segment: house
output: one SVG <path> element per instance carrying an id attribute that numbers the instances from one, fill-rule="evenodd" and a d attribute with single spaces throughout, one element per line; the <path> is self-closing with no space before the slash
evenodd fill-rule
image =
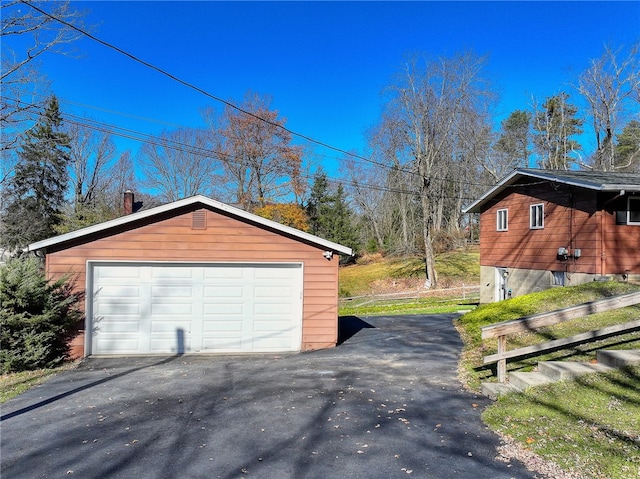
<path id="1" fill-rule="evenodd" d="M 595 280 L 640 280 L 640 174 L 581 171 L 560 171 L 529 169 L 516 169 L 467 208 L 464 213 L 480 213 L 480 246 L 481 280 L 480 301 L 486 303 L 545 289 L 556 286 L 575 285 Z"/>
<path id="2" fill-rule="evenodd" d="M 85 293 L 85 320 L 71 346 L 74 357 L 93 355 L 139 355 L 177 353 L 235 353 L 297 351 L 334 347 L 337 341 L 338 254 L 352 255 L 349 248 L 263 218 L 203 196 L 192 197 L 130 214 L 100 224 L 31 244 L 27 250 L 45 252 L 47 274 L 50 279 L 70 274 L 75 276 L 77 290 Z M 125 194 L 125 209 L 131 212 L 132 199 Z"/>

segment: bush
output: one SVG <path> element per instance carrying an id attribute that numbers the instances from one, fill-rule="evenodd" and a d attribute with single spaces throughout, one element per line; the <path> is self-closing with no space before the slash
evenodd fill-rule
<path id="1" fill-rule="evenodd" d="M 75 326 L 82 316 L 77 307 L 80 296 L 72 292 L 73 282 L 67 277 L 54 282 L 46 280 L 37 258 L 17 258 L 0 267 L 0 373 L 6 373 L 52 367 L 58 365 L 68 357 L 68 342 Z"/>

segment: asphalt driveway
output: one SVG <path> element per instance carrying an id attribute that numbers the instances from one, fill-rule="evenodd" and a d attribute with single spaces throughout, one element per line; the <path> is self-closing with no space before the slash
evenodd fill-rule
<path id="1" fill-rule="evenodd" d="M 488 479 L 536 477 L 521 464 L 497 459 L 498 438 L 484 426 L 479 417 L 488 400 L 464 391 L 455 376 L 461 344 L 450 315 L 383 317 L 344 320 L 341 334 L 346 340 L 335 349 L 295 354 L 248 356 L 190 356 L 86 360 L 79 368 L 62 373 L 1 407 L 1 478 L 207 478 L 459 478 Z"/>

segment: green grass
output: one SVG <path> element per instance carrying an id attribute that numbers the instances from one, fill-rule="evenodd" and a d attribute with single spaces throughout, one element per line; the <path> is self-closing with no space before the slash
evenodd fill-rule
<path id="1" fill-rule="evenodd" d="M 581 473 L 582 477 L 610 479 L 640 478 L 640 366 L 605 374 L 586 375 L 574 381 L 566 381 L 529 389 L 523 393 L 510 394 L 502 397 L 483 412 L 483 420 L 494 430 L 513 438 L 532 451 L 545 458 L 554 462 L 566 470 Z"/>
<path id="2" fill-rule="evenodd" d="M 497 339 L 481 341 L 481 327 L 491 324 L 567 307 L 640 290 L 639 286 L 626 283 L 606 282 L 607 283 L 593 282 L 577 286 L 552 289 L 481 306 L 459 318 L 456 325 L 463 339 L 464 345 L 459 368 L 463 379 L 472 390 L 479 390 L 482 382 L 496 380 L 493 367 L 483 366 L 482 357 L 497 352 Z M 607 312 L 591 315 L 537 330 L 507 337 L 507 349 L 513 349 L 529 346 L 636 319 L 640 316 L 640 305 Z M 634 332 L 526 359 L 516 360 L 507 363 L 508 371 L 519 370 L 528 371 L 534 368 L 539 361 L 565 359 L 580 361 L 588 361 L 595 358 L 596 350 L 604 348 L 615 349 L 640 347 L 640 332 Z"/>
<path id="3" fill-rule="evenodd" d="M 409 300 L 387 300 L 363 305 L 356 302 L 352 304 L 344 304 L 339 307 L 339 316 L 370 316 L 389 315 L 412 314 L 436 314 L 466 311 L 475 307 L 475 304 L 466 304 L 462 303 L 458 300 L 450 300 L 434 298 L 413 298 Z"/>
<path id="4" fill-rule="evenodd" d="M 424 281 L 425 276 L 424 259 L 416 257 L 410 258 L 392 258 L 374 257 L 373 259 L 363 258 L 356 264 L 340 268 L 339 277 L 339 288 L 341 297 L 349 297 L 370 294 L 372 286 L 375 282 L 412 279 Z M 479 253 L 477 247 L 471 247 L 467 250 L 443 253 L 436 256 L 436 268 L 439 280 L 443 287 L 447 287 L 455 282 L 475 285 L 479 283 Z"/>
<path id="5" fill-rule="evenodd" d="M 25 392 L 32 387 L 42 383 L 59 372 L 74 367 L 74 363 L 67 363 L 64 365 L 56 368 L 48 369 L 41 369 L 16 373 L 6 374 L 0 376 L 0 404 L 1 404 Z"/>
<path id="6" fill-rule="evenodd" d="M 485 410 L 482 418 L 493 430 L 513 438 L 524 447 L 567 470 L 579 473 L 580 477 L 618 479 L 640 477 L 640 366 L 604 374 L 586 375 L 574 381 L 565 381 L 506 395 Z M 470 389 L 479 390 L 481 382 L 495 380 L 494 369 L 483 366 L 482 357 L 497 351 L 496 340 L 481 340 L 481 326 L 606 298 L 640 290 L 639 286 L 615 282 L 600 283 L 596 282 L 573 287 L 552 289 L 496 303 L 483 305 L 459 318 L 455 323 L 465 343 L 459 369 L 461 379 Z M 530 332 L 508 336 L 507 343 L 508 349 L 514 349 L 638 319 L 640 315 L 640 306 L 633 306 L 580 318 Z M 564 359 L 580 361 L 594 360 L 598 349 L 623 349 L 640 348 L 640 332 L 635 332 L 526 359 L 508 362 L 508 371 L 533 369 L 539 361 Z"/>

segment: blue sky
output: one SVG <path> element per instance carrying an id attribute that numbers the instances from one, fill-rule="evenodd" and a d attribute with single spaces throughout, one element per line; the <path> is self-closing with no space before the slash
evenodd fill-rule
<path id="1" fill-rule="evenodd" d="M 501 98 L 497 111 L 499 120 L 513 110 L 529 108 L 533 96 L 541 100 L 569 86 L 592 58 L 600 57 L 605 42 L 615 46 L 640 41 L 640 2 L 285 2 L 149 1 L 106 2 L 73 2 L 78 9 L 88 10 L 87 23 L 95 25 L 94 35 L 216 96 L 240 103 L 247 89 L 273 97 L 272 107 L 288 120 L 288 128 L 344 150 L 364 151 L 366 130 L 377 122 L 383 100 L 381 93 L 399 69 L 405 56 L 413 52 L 433 57 L 448 56 L 468 50 L 490 57 L 485 74 L 491 79 Z M 62 110 L 145 133 L 157 134 L 164 128 L 204 125 L 199 110 L 216 102 L 89 39 L 85 38 L 75 44 L 80 57 L 46 56 L 40 68 L 48 76 L 53 91 L 61 100 Z M 331 171 L 339 154 L 326 150 L 317 152 L 325 156 L 325 167 Z M 135 154 L 140 144 L 118 139 L 119 148 L 129 148 Z"/>

